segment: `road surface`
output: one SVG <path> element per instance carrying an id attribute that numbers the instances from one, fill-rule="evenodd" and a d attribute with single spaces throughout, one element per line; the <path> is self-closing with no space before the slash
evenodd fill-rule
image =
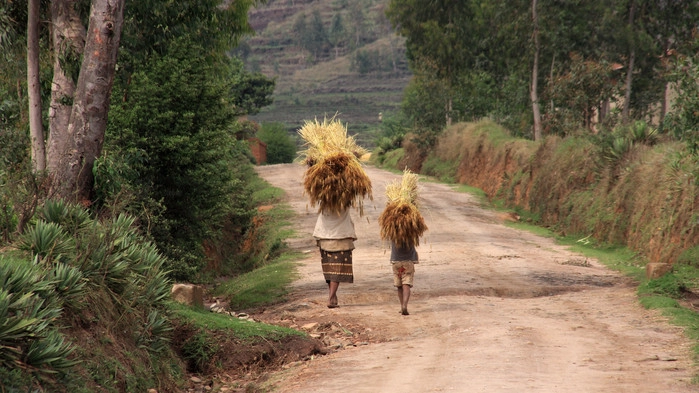
<path id="1" fill-rule="evenodd" d="M 303 166 L 295 163 L 257 167 L 258 173 L 271 184 L 286 191 L 286 202 L 298 213 L 292 224 L 297 236 L 289 240 L 289 246 L 308 254 L 298 265 L 299 276 L 292 286 L 289 301 L 264 311 L 259 317 L 264 321 L 304 329 L 333 348 L 329 354 L 298 362 L 268 376 L 262 387 L 276 393 L 392 392 L 583 393 L 617 393 L 698 392 L 699 386 L 689 384 L 696 370 L 691 359 L 690 343 L 680 328 L 670 325 L 662 315 L 639 306 L 633 282 L 597 262 L 574 253 L 551 240 L 505 226 L 502 214 L 481 208 L 474 196 L 454 191 L 451 186 L 421 180 L 422 211 L 429 229 L 418 248 L 419 257 L 408 316 L 401 316 L 397 295 L 392 285 L 388 245 L 379 239 L 378 217 L 385 203 L 385 185 L 401 176 L 369 166 L 365 168 L 373 183 L 373 201 L 365 200 L 364 217 L 352 211 L 358 238 L 353 256 L 355 283 L 339 285 L 339 308 L 327 309 L 327 287 L 322 277 L 319 254 L 312 237 L 316 214 L 302 188 Z"/>

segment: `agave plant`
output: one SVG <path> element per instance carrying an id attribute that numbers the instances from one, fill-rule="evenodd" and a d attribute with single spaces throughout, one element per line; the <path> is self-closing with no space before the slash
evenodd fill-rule
<path id="1" fill-rule="evenodd" d="M 66 343 L 56 329 L 55 322 L 61 315 L 61 308 L 50 288 L 54 288 L 54 281 L 42 278 L 43 267 L 34 263 L 21 263 L 3 260 L 0 267 L 0 366 L 11 368 L 21 365 L 32 368 L 36 373 L 54 373 L 58 368 L 69 367 L 72 363 L 66 357 L 72 350 L 70 344 Z"/>
<path id="2" fill-rule="evenodd" d="M 55 283 L 55 292 L 63 301 L 64 306 L 69 309 L 77 310 L 84 306 L 83 300 L 86 288 L 86 280 L 80 270 L 74 267 L 61 263 L 57 263 L 52 271 L 52 277 Z"/>
<path id="3" fill-rule="evenodd" d="M 169 341 L 167 334 L 174 329 L 173 328 L 168 318 L 160 313 L 158 310 L 151 310 L 142 328 L 136 332 L 136 343 L 142 348 L 155 353 L 161 352 L 167 348 Z"/>
<path id="4" fill-rule="evenodd" d="M 47 200 L 42 208 L 39 212 L 39 216 L 43 218 L 46 222 L 53 223 L 61 226 L 68 233 L 73 234 L 89 225 L 91 221 L 88 211 L 77 205 L 71 205 L 62 200 Z"/>
<path id="5" fill-rule="evenodd" d="M 645 121 L 640 120 L 635 122 L 629 126 L 629 136 L 634 143 L 640 143 L 650 145 L 654 144 L 657 140 L 658 136 L 658 129 L 649 126 Z"/>
<path id="6" fill-rule="evenodd" d="M 23 363 L 36 369 L 41 370 L 42 373 L 49 374 L 55 373 L 59 370 L 67 369 L 80 362 L 69 358 L 74 349 L 70 344 L 66 342 L 63 336 L 55 330 L 50 330 L 43 339 L 31 341 L 22 359 Z"/>
<path id="7" fill-rule="evenodd" d="M 39 220 L 35 225 L 26 230 L 20 239 L 19 248 L 25 250 L 30 251 L 34 255 L 38 255 L 40 259 L 48 263 L 55 261 L 59 261 L 74 254 L 75 246 L 73 238 L 56 223 Z"/>

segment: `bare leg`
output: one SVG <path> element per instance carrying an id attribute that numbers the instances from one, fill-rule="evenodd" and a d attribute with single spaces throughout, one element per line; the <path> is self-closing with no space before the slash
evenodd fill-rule
<path id="1" fill-rule="evenodd" d="M 409 315 L 408 310 L 408 303 L 410 296 L 410 291 L 411 289 L 409 285 L 405 284 L 403 284 L 400 292 L 401 304 L 401 311 L 402 315 Z"/>
<path id="2" fill-rule="evenodd" d="M 333 308 L 338 307 L 337 291 L 339 286 L 339 282 L 333 281 L 332 281 L 328 284 L 329 288 L 328 308 Z"/>
<path id="3" fill-rule="evenodd" d="M 400 287 L 396 287 L 397 289 L 397 293 L 399 301 L 399 302 L 401 305 L 401 309 L 400 313 L 402 313 L 403 301 L 403 289 L 401 285 Z"/>

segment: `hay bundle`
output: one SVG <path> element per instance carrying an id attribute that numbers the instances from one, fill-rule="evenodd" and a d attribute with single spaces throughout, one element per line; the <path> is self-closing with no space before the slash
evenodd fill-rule
<path id="1" fill-rule="evenodd" d="M 419 245 L 419 239 L 427 229 L 428 229 L 418 208 L 418 176 L 407 169 L 403 173 L 401 181 L 389 184 L 386 188 L 387 203 L 386 207 L 379 217 L 380 235 L 382 239 L 391 241 L 405 247 L 410 247 Z"/>
<path id="2" fill-rule="evenodd" d="M 355 207 L 359 209 L 360 215 L 363 215 L 363 197 L 372 198 L 371 182 L 364 171 L 358 158 L 368 151 L 356 144 L 355 139 L 347 135 L 346 127 L 333 118 L 320 123 L 316 121 L 307 121 L 299 131 L 300 136 L 306 141 L 307 149 L 301 152 L 302 160 L 308 167 L 304 177 L 304 190 L 310 197 L 310 202 L 312 206 L 318 205 L 321 210 L 329 212 L 340 212 L 350 207 Z"/>

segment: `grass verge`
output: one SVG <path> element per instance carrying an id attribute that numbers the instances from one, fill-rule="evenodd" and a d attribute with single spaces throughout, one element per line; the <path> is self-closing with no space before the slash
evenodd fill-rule
<path id="1" fill-rule="evenodd" d="M 255 308 L 260 306 L 282 302 L 287 292 L 287 287 L 296 276 L 293 262 L 299 258 L 301 254 L 285 252 L 274 262 L 234 278 L 223 283 L 213 290 L 213 294 L 224 298 L 229 302 L 231 309 L 240 310 Z"/>
<path id="2" fill-rule="evenodd" d="M 271 340 L 278 340 L 288 336 L 305 336 L 305 333 L 292 329 L 279 326 L 266 324 L 238 318 L 231 318 L 228 314 L 215 313 L 202 309 L 188 306 L 173 302 L 169 305 L 169 309 L 178 320 L 182 323 L 188 324 L 198 329 L 213 332 L 225 332 L 233 338 L 249 342 L 260 339 Z"/>

